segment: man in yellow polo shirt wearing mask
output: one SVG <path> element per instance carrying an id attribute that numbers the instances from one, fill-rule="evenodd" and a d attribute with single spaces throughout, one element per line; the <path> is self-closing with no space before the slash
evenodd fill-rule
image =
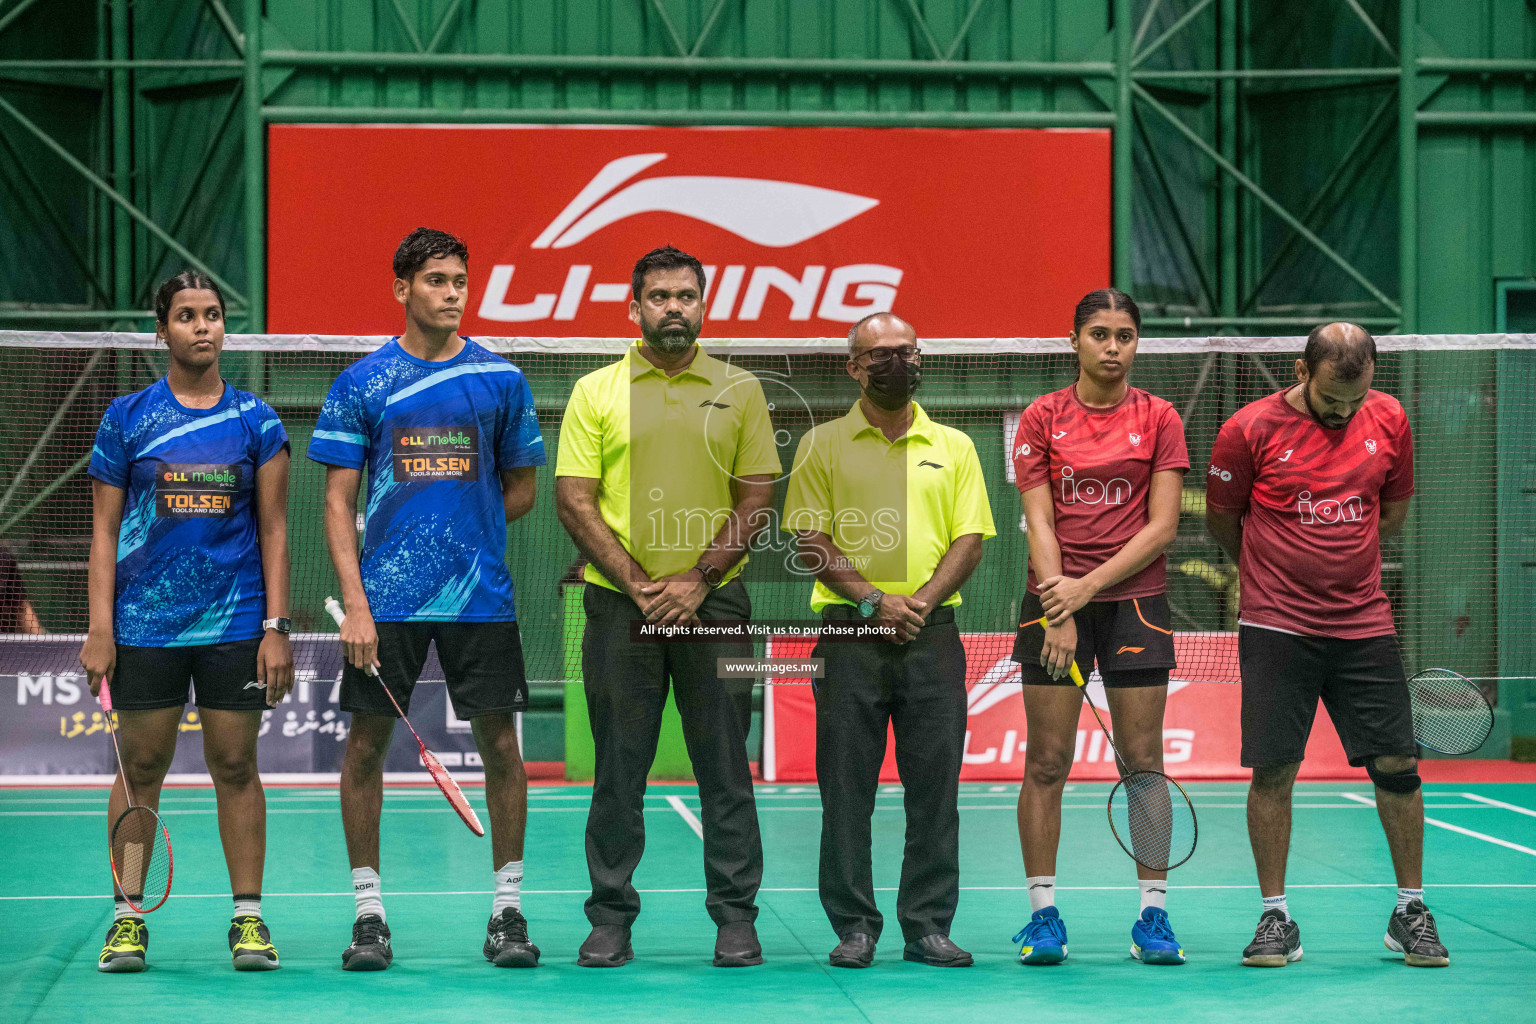
<path id="1" fill-rule="evenodd" d="M 657 744 L 670 679 L 701 797 L 708 912 L 719 929 L 713 959 L 716 966 L 748 966 L 764 962 L 754 925 L 763 854 L 746 745 L 751 713 L 752 679 L 718 679 L 717 658 L 752 656 L 751 642 L 659 640 L 654 629 L 713 620 L 748 620 L 752 607 L 739 576 L 753 537 L 763 529 L 774 479 L 782 472 L 766 401 L 758 379 L 704 353 L 696 341 L 703 322 L 704 271 L 698 259 L 668 246 L 642 256 L 633 270 L 630 315 L 643 337 L 622 359 L 579 380 L 563 416 L 556 472 L 557 515 L 585 557 L 583 676 L 595 746 L 595 779 L 585 841 L 592 893 L 585 906 L 593 930 L 579 951 L 580 966 L 619 967 L 634 956 L 629 935 L 641 903 L 631 880 L 644 846 L 643 799 Z"/>
<path id="2" fill-rule="evenodd" d="M 799 444 L 786 498 L 782 528 L 798 534 L 802 564 L 816 576 L 811 605 L 823 618 L 823 634 L 811 656 L 824 660 L 824 676 L 817 686 L 817 774 L 823 808 L 819 880 L 820 899 L 840 942 L 828 958 L 833 966 L 860 968 L 871 965 L 884 919 L 875 904 L 871 866 L 871 821 L 889 724 L 894 726 L 897 765 L 905 791 L 907 838 L 896 908 L 908 960 L 945 967 L 971 966 L 972 957 L 947 938 L 958 900 L 958 786 L 967 722 L 966 657 L 954 619 L 960 587 L 980 562 L 983 539 L 996 535 L 979 461 L 969 436 L 933 422 L 911 398 L 922 377 L 922 359 L 913 327 L 891 313 L 879 313 L 861 320 L 850 332 L 847 371 L 861 386 L 862 396 L 845 416 L 814 428 Z M 868 639 L 834 639 L 830 634 L 862 627 Z"/>

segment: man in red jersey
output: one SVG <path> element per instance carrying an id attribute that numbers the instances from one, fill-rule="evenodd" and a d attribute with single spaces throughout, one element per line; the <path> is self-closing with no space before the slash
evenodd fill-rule
<path id="1" fill-rule="evenodd" d="M 1242 764 L 1253 769 L 1246 816 L 1265 910 L 1242 963 L 1275 968 L 1302 958 L 1298 925 L 1289 917 L 1284 890 L 1293 784 L 1321 697 L 1353 766 L 1367 768 L 1400 888 L 1384 943 L 1414 966 L 1445 966 L 1450 962 L 1422 896 L 1423 807 L 1407 685 L 1388 600 L 1380 587 L 1380 541 L 1402 529 L 1414 484 L 1411 428 L 1398 400 L 1370 388 L 1376 361 L 1375 339 L 1357 324 L 1335 323 L 1313 329 L 1295 369 L 1298 384 L 1243 407 L 1223 425 L 1213 449 L 1207 476 L 1207 527 L 1226 553 L 1238 562 L 1240 578 L 1239 651 L 1242 680 Z"/>

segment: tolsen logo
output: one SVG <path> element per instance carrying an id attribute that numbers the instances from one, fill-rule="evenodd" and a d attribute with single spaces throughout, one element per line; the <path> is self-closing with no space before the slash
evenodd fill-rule
<path id="1" fill-rule="evenodd" d="M 155 470 L 155 517 L 228 516 L 233 512 L 233 499 L 243 488 L 243 467 L 236 465 L 159 463 Z"/>
<path id="2" fill-rule="evenodd" d="M 392 460 L 395 482 L 465 481 L 478 479 L 478 426 L 446 426 L 393 428 Z"/>

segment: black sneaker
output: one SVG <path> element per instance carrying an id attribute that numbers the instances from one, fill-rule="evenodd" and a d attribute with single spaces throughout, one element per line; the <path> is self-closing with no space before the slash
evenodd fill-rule
<path id="1" fill-rule="evenodd" d="M 234 970 L 243 971 L 257 971 L 278 969 L 280 965 L 277 951 L 271 942 L 269 929 L 260 917 L 253 915 L 246 915 L 233 918 L 228 938 Z"/>
<path id="2" fill-rule="evenodd" d="M 1286 921 L 1286 915 L 1281 910 L 1267 910 L 1261 915 L 1253 941 L 1244 950 L 1242 965 L 1254 967 L 1281 967 L 1301 959 L 1303 955 L 1299 934 L 1299 927 L 1294 920 Z"/>
<path id="3" fill-rule="evenodd" d="M 357 919 L 354 924 L 351 945 L 343 952 L 343 969 L 354 971 L 371 971 L 388 969 L 393 960 L 389 927 L 380 916 L 371 914 Z"/>
<path id="4" fill-rule="evenodd" d="M 498 915 L 492 915 L 489 921 L 483 952 L 485 958 L 499 967 L 522 967 L 529 968 L 538 966 L 540 951 L 538 947 L 530 942 L 526 920 L 517 908 L 507 907 Z"/>
<path id="5" fill-rule="evenodd" d="M 145 969 L 148 940 L 147 926 L 142 918 L 130 916 L 115 920 L 110 927 L 98 960 L 98 971 L 112 973 L 140 972 Z"/>
<path id="6" fill-rule="evenodd" d="M 1443 967 L 1449 965 L 1448 951 L 1439 940 L 1435 920 L 1422 901 L 1414 898 L 1404 909 L 1394 911 L 1389 920 L 1389 925 L 1384 941 L 1388 949 L 1403 954 L 1406 965 L 1420 967 Z"/>

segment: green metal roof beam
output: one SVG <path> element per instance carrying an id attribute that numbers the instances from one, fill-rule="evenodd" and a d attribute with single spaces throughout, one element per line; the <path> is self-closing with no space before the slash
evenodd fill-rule
<path id="1" fill-rule="evenodd" d="M 1358 17 L 1372 36 L 1395 62 L 1399 59 L 1399 55 L 1390 43 L 1382 31 L 1361 6 L 1358 0 L 1345 0 L 1345 2 Z"/>
<path id="2" fill-rule="evenodd" d="M 396 17 L 397 22 L 416 52 L 420 53 L 424 51 L 424 46 L 418 34 L 410 23 L 407 15 L 401 4 L 401 0 L 390 0 L 391 7 Z"/>
<path id="3" fill-rule="evenodd" d="M 1322 184 L 1314 190 L 1307 206 L 1300 216 L 1302 223 L 1311 224 L 1314 217 L 1339 181 L 1348 172 L 1358 172 L 1369 160 L 1355 163 L 1365 144 L 1385 118 L 1386 113 L 1397 104 L 1397 95 L 1389 93 L 1367 119 L 1366 123 Z M 1240 312 L 1246 312 L 1255 306 L 1265 286 L 1280 267 L 1300 236 L 1292 230 L 1287 235 L 1279 248 L 1260 274 L 1247 299 L 1241 305 Z M 1342 195 L 1330 205 L 1327 212 L 1331 214 L 1342 201 Z"/>
<path id="4" fill-rule="evenodd" d="M 436 52 L 440 46 L 446 39 L 461 8 L 463 0 L 453 0 L 449 7 L 440 20 L 431 40 L 427 43 L 426 52 Z"/>
<path id="5" fill-rule="evenodd" d="M 1525 75 L 1536 74 L 1536 60 L 1524 59 L 1494 59 L 1439 57 L 1427 57 L 1418 59 L 1417 65 L 1420 71 L 1456 74 L 1514 74 Z"/>
<path id="6" fill-rule="evenodd" d="M 684 44 L 661 0 L 649 0 L 650 6 L 656 13 L 662 26 L 673 45 L 676 55 L 680 57 L 686 57 L 689 48 Z"/>
<path id="7" fill-rule="evenodd" d="M 81 71 L 235 69 L 244 67 L 243 61 L 232 59 L 196 59 L 184 60 L 162 59 L 71 59 L 49 60 L 25 59 L 15 60 L 0 60 L 0 73 L 11 71 Z"/>
<path id="8" fill-rule="evenodd" d="M 1259 185 L 1222 156 L 1219 152 L 1158 101 L 1141 85 L 1133 83 L 1132 87 L 1141 100 L 1153 108 L 1201 151 L 1305 239 L 1320 251 L 1393 313 L 1400 313 L 1399 306 L 1347 260 L 1307 227 Z"/>
<path id="9" fill-rule="evenodd" d="M 1200 0 L 1195 5 L 1143 50 L 1135 54 L 1130 64 L 1133 69 L 1139 66 L 1167 42 L 1181 31 L 1211 4 L 1214 0 Z"/>
<path id="10" fill-rule="evenodd" d="M 1418 111 L 1415 117 L 1418 125 L 1428 127 L 1471 128 L 1486 129 L 1507 128 L 1536 128 L 1536 111 Z"/>
<path id="11" fill-rule="evenodd" d="M 826 110 L 649 109 L 464 108 L 291 106 L 264 106 L 262 115 L 267 122 L 398 123 L 490 123 L 728 125 L 788 125 L 986 127 L 1112 127 L 1116 116 L 1109 111 L 858 111 Z"/>
<path id="12" fill-rule="evenodd" d="M 730 0 L 716 0 L 705 20 L 698 36 L 687 54 L 688 58 L 696 58 L 702 50 L 706 42 L 710 38 L 720 16 Z"/>
<path id="13" fill-rule="evenodd" d="M 1168 205 L 1174 211 L 1174 222 L 1177 234 L 1184 246 L 1188 258 L 1197 275 L 1197 281 L 1206 301 L 1206 308 L 1213 310 L 1217 308 L 1218 303 L 1213 289 L 1206 274 L 1203 261 L 1188 231 L 1183 219 L 1179 215 L 1179 209 L 1161 162 L 1141 114 L 1132 107 L 1132 114 L 1135 126 L 1146 143 L 1146 151 L 1158 185 Z"/>
<path id="14" fill-rule="evenodd" d="M 1225 70 L 1204 69 L 1192 70 L 1137 71 L 1132 74 L 1137 81 L 1180 80 L 1258 80 L 1281 79 L 1336 78 L 1376 80 L 1397 80 L 1400 76 L 1400 68 L 1357 67 L 1353 68 L 1241 69 Z"/>
<path id="15" fill-rule="evenodd" d="M 30 167 L 13 146 L 4 131 L 0 131 L 0 144 L 16 165 L 21 178 L 28 186 L 33 197 L 52 223 L 67 251 L 100 301 L 107 303 L 112 301 L 103 283 L 81 250 L 75 238 L 76 231 L 67 224 L 50 199 Z M 7 181 L 14 187 L 15 182 Z"/>
<path id="16" fill-rule="evenodd" d="M 216 282 L 230 299 L 243 305 L 245 301 L 244 295 L 234 288 L 208 265 L 168 233 L 156 222 L 94 172 L 65 147 L 40 128 L 8 101 L 0 96 L 0 108 L 103 194 L 162 241 L 173 251 L 184 258 L 194 267 L 206 273 Z"/>
<path id="17" fill-rule="evenodd" d="M 929 46 L 933 58 L 943 60 L 943 52 L 926 21 L 915 0 L 906 0 L 907 9 L 913 23 L 918 27 Z M 659 3 L 659 0 L 652 0 L 653 3 Z"/>
<path id="18" fill-rule="evenodd" d="M 961 24 L 954 39 L 943 55 L 944 61 L 952 61 L 969 35 L 973 23 L 982 6 L 989 0 L 974 0 Z"/>
<path id="19" fill-rule="evenodd" d="M 2 32 L 38 0 L 20 0 L 20 2 L 2 17 L 0 17 L 0 32 Z"/>
<path id="20" fill-rule="evenodd" d="M 206 5 L 214 15 L 237 54 L 244 55 L 244 40 L 222 0 L 205 0 Z M 259 2 L 259 0 L 247 0 L 247 2 Z"/>
<path id="21" fill-rule="evenodd" d="M 624 56 L 517 54 L 431 54 L 282 50 L 264 50 L 261 60 L 267 66 L 415 70 L 442 69 L 567 73 L 683 75 L 781 75 L 795 78 L 917 76 L 963 79 L 987 78 L 1114 77 L 1114 65 L 1108 61 L 963 61 L 875 59 L 865 60 L 766 58 L 642 57 Z"/>

